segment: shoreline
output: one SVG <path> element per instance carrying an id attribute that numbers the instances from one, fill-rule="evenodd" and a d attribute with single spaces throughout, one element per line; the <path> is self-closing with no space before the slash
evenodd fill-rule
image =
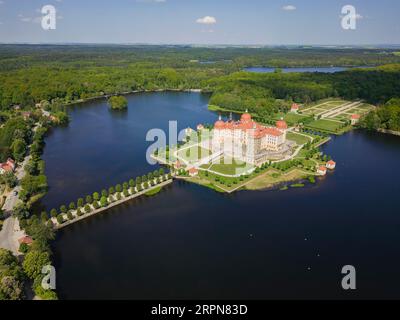
<path id="1" fill-rule="evenodd" d="M 377 129 L 376 131 L 380 133 L 392 135 L 396 136 L 400 136 L 400 131 L 396 131 L 387 129 Z"/>
<path id="2" fill-rule="evenodd" d="M 103 99 L 108 99 L 109 97 L 116 96 L 120 95 L 123 96 L 134 94 L 149 93 L 172 92 L 193 93 L 209 93 L 209 91 L 205 91 L 202 89 L 157 89 L 153 90 L 136 90 L 106 95 L 106 94 L 99 96 L 92 97 L 84 99 L 80 99 L 72 102 L 62 104 L 67 107 L 69 107 L 67 106 L 82 104 L 86 102 Z"/>

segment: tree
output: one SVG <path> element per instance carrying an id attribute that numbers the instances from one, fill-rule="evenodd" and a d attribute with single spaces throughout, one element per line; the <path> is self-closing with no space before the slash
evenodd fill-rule
<path id="1" fill-rule="evenodd" d="M 11 146 L 12 151 L 13 153 L 14 159 L 20 162 L 21 160 L 22 162 L 26 153 L 27 146 L 24 140 L 20 139 L 15 139 Z"/>
<path id="2" fill-rule="evenodd" d="M 67 213 L 67 207 L 64 205 L 63 204 L 60 208 L 61 213 L 65 213 L 63 214 Z"/>
<path id="3" fill-rule="evenodd" d="M 119 183 L 118 185 L 116 185 L 115 189 L 118 193 L 122 191 L 122 187 Z"/>
<path id="4" fill-rule="evenodd" d="M 100 196 L 98 192 L 94 192 L 96 193 L 93 193 L 93 198 L 95 201 L 99 201 L 100 197 Z"/>
<path id="5" fill-rule="evenodd" d="M 93 201 L 92 197 L 89 195 L 87 196 L 86 197 L 86 202 L 87 204 L 91 204 Z"/>
<path id="6" fill-rule="evenodd" d="M 128 100 L 125 97 L 121 96 L 114 96 L 110 98 L 108 102 L 112 110 L 122 110 L 127 109 L 128 104 Z"/>
<path id="7" fill-rule="evenodd" d="M 130 187 L 133 188 L 136 186 L 135 180 L 134 179 L 130 179 L 129 182 Z"/>
<path id="8" fill-rule="evenodd" d="M 83 198 L 79 198 L 77 202 L 78 206 L 79 207 L 83 207 L 84 203 L 84 199 Z"/>
<path id="9" fill-rule="evenodd" d="M 24 254 L 28 252 L 29 248 L 29 246 L 25 243 L 21 243 L 19 247 L 19 252 L 23 253 Z"/>
<path id="10" fill-rule="evenodd" d="M 70 220 L 71 221 L 75 219 L 75 216 L 71 213 L 73 212 L 68 212 L 67 215 L 68 220 Z"/>
<path id="11" fill-rule="evenodd" d="M 64 222 L 64 218 L 62 214 L 60 214 L 57 216 L 57 220 L 58 224 L 63 224 Z"/>
<path id="12" fill-rule="evenodd" d="M 41 275 L 42 269 L 45 266 L 50 264 L 50 260 L 48 252 L 30 251 L 25 257 L 23 264 L 23 268 L 26 274 L 29 278 L 33 279 Z"/>
<path id="13" fill-rule="evenodd" d="M 56 218 L 58 213 L 57 214 L 57 210 L 56 209 L 52 209 L 50 212 L 50 214 L 52 218 Z"/>
<path id="14" fill-rule="evenodd" d="M 82 211 L 80 210 L 82 209 L 78 209 L 77 212 L 77 216 L 79 217 L 83 215 Z"/>
<path id="15" fill-rule="evenodd" d="M 85 205 L 84 209 L 86 213 L 90 213 L 91 209 L 89 205 L 87 205 L 89 204 Z"/>
<path id="16" fill-rule="evenodd" d="M 105 190 L 102 190 L 102 197 L 107 197 L 108 195 L 108 194 L 107 190 L 103 189 Z"/>
<path id="17" fill-rule="evenodd" d="M 10 188 L 14 188 L 17 184 L 18 181 L 14 173 L 12 172 L 8 172 L 2 175 L 1 176 L 1 180 Z"/>
<path id="18" fill-rule="evenodd" d="M 41 213 L 41 220 L 45 222 L 48 220 L 48 216 L 47 211 L 46 213 L 45 211 Z"/>
<path id="19" fill-rule="evenodd" d="M 107 197 L 103 196 L 100 200 L 100 204 L 102 207 L 106 207 L 108 206 L 108 202 Z"/>
<path id="20" fill-rule="evenodd" d="M 112 195 L 116 192 L 115 191 L 114 187 L 110 187 L 109 190 L 109 194 Z"/>
<path id="21" fill-rule="evenodd" d="M 69 209 L 71 210 L 75 210 L 76 208 L 74 201 L 73 203 L 72 201 L 69 205 Z"/>
<path id="22" fill-rule="evenodd" d="M 6 276 L 1 279 L 0 286 L 0 299 L 1 297 L 5 300 L 21 300 L 23 297 L 23 285 L 21 281 L 19 281 L 14 277 L 10 276 Z"/>

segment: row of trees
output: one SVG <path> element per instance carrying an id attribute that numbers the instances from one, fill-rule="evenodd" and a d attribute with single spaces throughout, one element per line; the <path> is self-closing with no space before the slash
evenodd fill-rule
<path id="1" fill-rule="evenodd" d="M 162 168 L 141 177 L 138 177 L 122 184 L 118 184 L 107 189 L 104 189 L 100 192 L 95 192 L 91 195 L 88 195 L 84 198 L 80 198 L 75 202 L 71 202 L 68 206 L 64 205 L 60 206 L 59 210 L 53 208 L 50 212 L 50 217 L 57 219 L 58 223 L 62 224 L 65 220 L 63 216 L 67 215 L 68 220 L 72 220 L 76 217 L 73 214 L 74 211 L 78 217 L 91 212 L 94 209 L 98 209 L 101 207 L 106 207 L 111 203 L 122 199 L 136 193 L 147 189 L 156 183 L 161 183 L 165 177 L 165 172 Z M 50 218 L 47 212 L 42 212 L 41 217 L 42 221 L 46 221 Z M 171 178 L 171 173 L 169 173 L 167 178 Z"/>
<path id="2" fill-rule="evenodd" d="M 45 174 L 45 164 L 41 157 L 45 143 L 44 140 L 46 134 L 48 130 L 48 128 L 44 126 L 38 126 L 33 136 L 31 145 L 30 150 L 31 159 L 26 165 L 24 169 L 26 173 L 25 177 L 21 181 L 21 185 L 22 189 L 19 195 L 20 199 L 25 203 L 30 205 L 35 202 L 42 197 L 46 193 L 48 188 L 46 175 Z"/>

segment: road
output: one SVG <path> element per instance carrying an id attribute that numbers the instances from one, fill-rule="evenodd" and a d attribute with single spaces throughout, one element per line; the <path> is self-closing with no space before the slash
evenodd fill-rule
<path id="1" fill-rule="evenodd" d="M 2 230 L 0 233 L 0 248 L 3 248 L 12 251 L 16 256 L 19 255 L 18 248 L 19 250 L 19 246 L 18 239 L 19 239 L 24 236 L 24 232 L 20 230 L 19 224 L 17 219 L 11 216 L 5 220 L 4 221 L 3 225 Z"/>
<path id="2" fill-rule="evenodd" d="M 18 195 L 21 190 L 21 186 L 19 184 L 13 189 L 12 189 L 10 193 L 9 193 L 3 206 L 3 209 L 6 215 L 6 216 L 11 215 L 12 212 L 16 205 L 20 203 L 21 202 Z M 24 168 L 27 163 L 28 163 L 31 157 L 32 156 L 26 156 L 24 160 L 16 170 L 16 174 L 15 174 L 19 182 L 25 176 L 25 172 Z"/>
<path id="3" fill-rule="evenodd" d="M 2 230 L 0 232 L 0 247 L 12 251 L 15 255 L 19 255 L 18 251 L 19 247 L 18 239 L 24 236 L 24 231 L 20 231 L 19 223 L 18 219 L 14 218 L 12 215 L 14 209 L 21 201 L 19 198 L 19 193 L 21 190 L 20 182 L 24 177 L 26 173 L 24 169 L 27 163 L 31 160 L 31 156 L 29 155 L 24 158 L 23 162 L 19 164 L 16 170 L 15 174 L 18 180 L 17 186 L 9 192 L 6 199 L 2 209 L 3 209 L 4 213 L 7 218 L 3 222 Z M 39 125 L 36 125 L 33 131 L 35 132 Z"/>

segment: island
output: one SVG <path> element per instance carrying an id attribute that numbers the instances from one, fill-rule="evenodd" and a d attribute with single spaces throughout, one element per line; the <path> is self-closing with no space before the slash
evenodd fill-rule
<path id="1" fill-rule="evenodd" d="M 108 103 L 111 109 L 114 110 L 126 110 L 128 106 L 128 100 L 123 96 L 113 96 L 109 98 Z"/>

